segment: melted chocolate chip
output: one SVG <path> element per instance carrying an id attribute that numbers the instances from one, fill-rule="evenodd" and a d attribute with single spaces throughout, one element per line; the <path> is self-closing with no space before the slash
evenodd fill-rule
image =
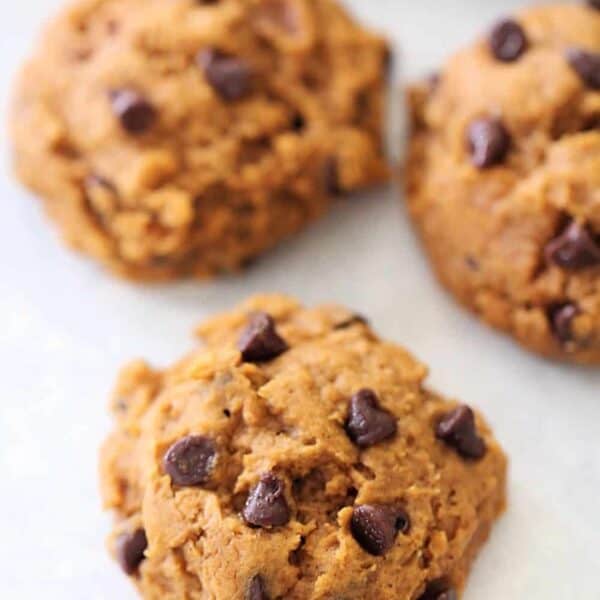
<path id="1" fill-rule="evenodd" d="M 397 427 L 395 418 L 388 412 L 380 408 L 376 394 L 371 389 L 362 389 L 351 397 L 349 412 L 345 427 L 347 434 L 354 443 L 361 447 L 368 447 L 388 439 L 396 433 Z"/>
<path id="2" fill-rule="evenodd" d="M 113 112 L 118 118 L 124 130 L 131 134 L 140 134 L 145 132 L 152 126 L 156 119 L 157 113 L 153 105 L 143 96 L 135 90 L 124 88 L 125 89 L 114 90 L 110 92 L 110 99 Z"/>
<path id="3" fill-rule="evenodd" d="M 174 485 L 183 486 L 198 486 L 204 484 L 208 481 L 216 459 L 216 446 L 212 439 L 204 436 L 190 435 L 177 441 L 168 450 L 163 459 L 163 469 L 171 478 Z"/>
<path id="4" fill-rule="evenodd" d="M 549 242 L 545 249 L 545 254 L 547 261 L 567 270 L 578 270 L 595 266 L 600 265 L 600 243 L 596 241 L 590 232 L 587 228 L 575 222 L 571 222 L 559 236 Z"/>
<path id="5" fill-rule="evenodd" d="M 140 528 L 133 532 L 123 534 L 117 539 L 116 546 L 116 553 L 117 559 L 121 567 L 126 574 L 132 575 L 137 571 L 140 564 L 145 558 L 144 554 L 148 544 L 144 529 Z"/>
<path id="6" fill-rule="evenodd" d="M 207 81 L 219 96 L 226 101 L 236 101 L 248 95 L 251 90 L 252 71 L 244 59 L 226 54 L 214 48 L 202 50 L 198 56 L 198 63 L 202 68 Z"/>
<path id="7" fill-rule="evenodd" d="M 471 162 L 478 168 L 482 169 L 491 167 L 502 163 L 507 154 L 511 144 L 511 137 L 504 125 L 499 119 L 493 118 L 481 118 L 474 121 L 469 125 L 467 138 L 471 154 Z"/>
<path id="8" fill-rule="evenodd" d="M 442 418 L 438 423 L 436 429 L 436 436 L 447 444 L 455 449 L 462 457 L 470 459 L 480 459 L 485 455 L 486 447 L 484 440 L 477 433 L 474 414 L 471 408 L 465 405 L 461 405 L 445 415 Z"/>
<path id="9" fill-rule="evenodd" d="M 528 41 L 525 33 L 521 25 L 513 20 L 508 19 L 500 22 L 492 29 L 489 38 L 489 43 L 490 49 L 495 58 L 504 62 L 512 62 L 518 59 L 524 53 L 528 46 Z"/>
<path id="10" fill-rule="evenodd" d="M 360 505 L 354 508 L 350 525 L 352 535 L 359 545 L 367 552 L 376 556 L 381 556 L 393 547 L 398 532 L 406 533 L 411 525 L 406 511 L 396 507 L 379 505 Z"/>
<path id="11" fill-rule="evenodd" d="M 576 48 L 567 49 L 566 58 L 570 65 L 579 76 L 586 86 L 595 90 L 600 90 L 600 53 L 595 53 Z"/>
<path id="12" fill-rule="evenodd" d="M 255 575 L 250 581 L 247 588 L 245 596 L 245 600 L 269 600 L 265 585 L 264 580 L 261 575 Z"/>
<path id="13" fill-rule="evenodd" d="M 578 306 L 574 302 L 553 307 L 549 311 L 549 318 L 552 331 L 558 341 L 564 344 L 573 341 L 572 322 L 581 312 Z"/>
<path id="14" fill-rule="evenodd" d="M 273 318 L 269 314 L 262 312 L 253 314 L 249 323 L 243 332 L 238 342 L 238 348 L 242 354 L 243 361 L 248 362 L 261 362 L 273 359 L 280 355 L 288 349 L 288 345 L 279 335 L 276 330 Z"/>
<path id="15" fill-rule="evenodd" d="M 264 528 L 271 528 L 285 525 L 290 520 L 290 511 L 285 496 L 283 483 L 273 472 L 269 472 L 262 475 L 258 484 L 251 490 L 249 494 L 242 512 L 242 515 L 246 523 L 253 526 Z"/>
<path id="16" fill-rule="evenodd" d="M 600 0 L 587 0 L 587 4 L 592 8 L 599 10 L 600 10 Z"/>

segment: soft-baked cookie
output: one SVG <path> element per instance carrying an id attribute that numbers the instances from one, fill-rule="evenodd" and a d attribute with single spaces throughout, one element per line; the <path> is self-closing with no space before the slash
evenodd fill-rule
<path id="1" fill-rule="evenodd" d="M 510 333 L 528 348 L 551 357 L 585 363 L 600 364 L 600 9 L 584 3 L 533 8 L 496 25 L 484 38 L 452 58 L 440 75 L 411 93 L 414 126 L 406 174 L 409 209 L 441 281 L 465 304 L 489 323 Z"/>
<path id="2" fill-rule="evenodd" d="M 386 176 L 381 135 L 388 51 L 386 43 L 354 22 L 334 0 L 78 0 L 50 25 L 33 59 L 26 66 L 18 82 L 10 121 L 18 176 L 40 196 L 68 242 L 123 275 L 138 278 L 164 278 L 187 275 L 204 276 L 235 269 L 322 214 L 337 195 L 382 181 Z"/>
<path id="3" fill-rule="evenodd" d="M 117 522 L 110 546 L 146 599 L 247 600 L 366 600 L 455 600 L 464 584 L 472 562 L 505 504 L 506 458 L 485 422 L 467 406 L 448 401 L 423 387 L 427 369 L 399 347 L 379 340 L 362 318 L 341 307 L 325 306 L 310 310 L 283 296 L 265 296 L 252 299 L 236 310 L 205 323 L 199 331 L 206 344 L 166 371 L 156 371 L 141 361 L 130 365 L 121 375 L 111 406 L 118 425 L 102 450 L 101 473 L 104 505 L 116 512 Z"/>

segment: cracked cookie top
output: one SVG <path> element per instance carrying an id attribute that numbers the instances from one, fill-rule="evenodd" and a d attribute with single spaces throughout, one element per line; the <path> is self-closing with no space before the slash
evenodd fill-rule
<path id="1" fill-rule="evenodd" d="M 506 459 L 484 421 L 468 407 L 447 401 L 422 387 L 427 369 L 399 347 L 379 340 L 363 318 L 342 307 L 329 306 L 307 309 L 285 296 L 254 297 L 236 310 L 210 320 L 198 329 L 205 345 L 166 371 L 157 371 L 138 361 L 121 374 L 112 405 L 117 425 L 102 451 L 102 486 L 105 505 L 117 515 L 111 545 L 124 570 L 134 578 L 144 598 L 248 599 L 405 599 L 453 597 L 462 587 L 472 560 L 504 505 Z"/>

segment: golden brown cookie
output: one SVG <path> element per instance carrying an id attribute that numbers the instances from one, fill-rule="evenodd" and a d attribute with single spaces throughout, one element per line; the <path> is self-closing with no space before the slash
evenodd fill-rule
<path id="1" fill-rule="evenodd" d="M 321 215 L 336 196 L 386 179 L 381 134 L 388 50 L 385 42 L 353 21 L 334 0 L 77 0 L 50 25 L 36 53 L 22 71 L 12 106 L 11 123 L 16 171 L 24 183 L 39 194 L 70 245 L 96 258 L 123 276 L 155 279 L 192 275 L 201 277 L 235 269 Z"/>
<path id="2" fill-rule="evenodd" d="M 600 9 L 585 3 L 534 8 L 496 25 L 486 36 L 451 59 L 437 79 L 412 91 L 413 132 L 406 174 L 409 209 L 440 279 L 458 299 L 490 324 L 508 332 L 528 348 L 553 358 L 593 364 L 600 364 Z"/>
<path id="3" fill-rule="evenodd" d="M 336 305 L 307 310 L 289 298 L 264 295 L 202 325 L 199 332 L 206 344 L 166 371 L 157 371 L 140 361 L 123 370 L 111 405 L 117 425 L 102 451 L 101 478 L 105 506 L 117 514 L 111 546 L 126 573 L 130 574 L 144 598 L 160 600 L 198 599 L 233 600 L 341 600 L 453 600 L 461 590 L 472 562 L 505 504 L 506 458 L 483 419 L 466 406 L 448 401 L 422 386 L 428 370 L 400 347 L 379 340 L 362 318 Z"/>

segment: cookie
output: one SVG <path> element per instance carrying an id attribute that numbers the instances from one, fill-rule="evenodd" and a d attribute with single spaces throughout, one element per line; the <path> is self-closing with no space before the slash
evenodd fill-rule
<path id="1" fill-rule="evenodd" d="M 362 317 L 336 305 L 306 309 L 287 297 L 264 296 L 251 299 L 238 309 L 208 321 L 198 329 L 206 344 L 163 372 L 137 361 L 121 373 L 112 407 L 117 426 L 105 444 L 101 456 L 101 481 L 105 506 L 117 515 L 110 545 L 125 573 L 129 574 L 145 599 L 213 598 L 219 600 L 277 599 L 296 600 L 376 598 L 380 600 L 455 599 L 464 585 L 470 566 L 505 504 L 506 458 L 482 417 L 467 406 L 448 401 L 423 386 L 427 370 L 400 347 L 379 340 Z"/>
<path id="2" fill-rule="evenodd" d="M 529 349 L 556 359 L 600 365 L 600 10 L 587 3 L 533 8 L 496 24 L 484 37 L 452 58 L 437 78 L 411 91 L 413 129 L 406 174 L 406 194 L 410 211 L 439 279 L 460 301 L 488 323 L 510 334 Z"/>
<path id="3" fill-rule="evenodd" d="M 96 258 L 118 274 L 134 278 L 161 279 L 183 276 L 203 277 L 239 269 L 251 259 L 320 216 L 338 195 L 381 182 L 388 176 L 382 149 L 382 119 L 389 52 L 384 40 L 360 27 L 334 0 L 78 0 L 50 25 L 36 52 L 20 76 L 12 104 L 11 123 L 15 167 L 19 178 L 41 198 L 69 245 Z"/>

